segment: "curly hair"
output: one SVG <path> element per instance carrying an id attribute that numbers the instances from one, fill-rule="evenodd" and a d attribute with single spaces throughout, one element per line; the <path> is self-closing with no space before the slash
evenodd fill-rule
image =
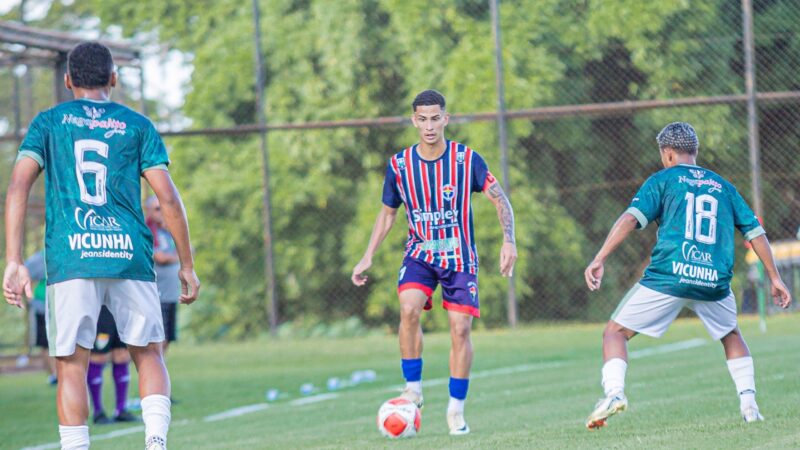
<path id="1" fill-rule="evenodd" d="M 109 85 L 114 69 L 114 63 L 110 50 L 105 46 L 97 42 L 89 41 L 78 44 L 69 52 L 67 61 L 69 73 L 73 87 L 90 89 L 104 87 Z"/>
<path id="2" fill-rule="evenodd" d="M 699 141 L 694 129 L 689 123 L 683 122 L 673 122 L 663 128 L 656 138 L 658 144 L 660 149 L 670 148 L 680 152 L 687 153 L 691 155 L 697 154 L 699 147 Z"/>

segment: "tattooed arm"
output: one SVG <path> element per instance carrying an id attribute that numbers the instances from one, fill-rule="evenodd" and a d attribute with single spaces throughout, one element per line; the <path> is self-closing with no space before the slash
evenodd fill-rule
<path id="1" fill-rule="evenodd" d="M 503 276 L 512 276 L 514 264 L 517 258 L 515 235 L 513 210 L 509 200 L 499 183 L 496 180 L 483 191 L 487 197 L 496 207 L 500 223 L 503 229 L 503 244 L 501 248 L 500 259 L 500 271 Z"/>

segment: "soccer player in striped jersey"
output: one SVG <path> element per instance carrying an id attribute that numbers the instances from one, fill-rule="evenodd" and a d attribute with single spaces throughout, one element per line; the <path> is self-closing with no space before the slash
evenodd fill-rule
<path id="1" fill-rule="evenodd" d="M 146 449 L 165 450 L 170 417 L 170 382 L 161 351 L 164 335 L 159 298 L 153 269 L 152 236 L 145 223 L 141 205 L 141 177 L 145 178 L 161 202 L 168 227 L 175 238 L 181 263 L 182 303 L 194 302 L 200 285 L 195 274 L 184 207 L 167 169 L 169 162 L 165 146 L 149 119 L 109 99 L 117 79 L 110 50 L 97 42 L 83 42 L 69 52 L 65 84 L 75 98 L 38 114 L 28 129 L 12 173 L 6 200 L 6 264 L 3 287 L 7 303 L 21 307 L 22 295 L 31 296 L 30 277 L 20 260 L 23 228 L 29 190 L 41 171 L 45 172 L 46 206 L 45 254 L 47 277 L 46 317 L 50 355 L 55 356 L 58 375 L 57 408 L 62 449 L 85 449 L 89 448 L 87 384 L 87 369 L 101 306 L 106 305 L 115 318 L 121 340 L 127 344 L 140 375 L 139 380 Z"/>
<path id="2" fill-rule="evenodd" d="M 608 417 L 628 408 L 624 388 L 627 365 L 627 341 L 639 333 L 660 338 L 684 307 L 694 310 L 713 339 L 720 340 L 724 348 L 728 368 L 740 399 L 740 411 L 745 423 L 763 420 L 755 400 L 754 364 L 737 324 L 736 302 L 730 287 L 734 261 L 734 231 L 738 230 L 751 245 L 768 273 L 775 303 L 786 309 L 791 303 L 791 297 L 777 270 L 766 234 L 755 215 L 733 185 L 711 170 L 695 165 L 699 143 L 694 129 L 688 123 L 676 122 L 666 126 L 657 136 L 662 163 L 665 168 L 648 178 L 633 199 L 629 207 L 614 224 L 604 244 L 585 271 L 585 281 L 592 292 L 600 288 L 606 259 L 635 228 L 643 228 L 655 221 L 658 225 L 657 242 L 653 250 L 650 263 L 641 279 L 621 301 L 604 330 L 602 381 L 605 397 L 600 400 L 585 424 L 590 430 L 604 426 Z"/>
<path id="3" fill-rule="evenodd" d="M 399 336 L 402 370 L 407 384 L 402 396 L 421 406 L 423 402 L 421 379 L 422 369 L 422 333 L 420 318 L 423 309 L 431 309 L 433 291 L 441 283 L 444 308 L 448 311 L 452 343 L 450 358 L 450 399 L 447 410 L 447 420 L 451 435 L 467 434 L 470 430 L 464 419 L 464 403 L 467 393 L 473 353 L 470 334 L 473 317 L 479 317 L 478 254 L 474 238 L 471 199 L 472 192 L 483 192 L 496 207 L 504 237 L 500 253 L 500 273 L 510 278 L 517 255 L 515 242 L 513 210 L 508 198 L 480 155 L 463 144 L 445 139 L 443 132 L 450 118 L 445 109 L 445 98 L 438 91 L 426 90 L 417 95 L 412 104 L 412 121 L 419 134 L 419 143 L 407 148 L 391 157 L 387 165 L 382 196 L 383 206 L 377 217 L 366 252 L 352 272 L 352 282 L 361 287 L 367 282 L 366 271 L 371 267 L 373 256 L 395 222 L 399 206 L 404 204 L 409 230 L 402 266 L 399 272 L 398 289 L 400 308 Z"/>

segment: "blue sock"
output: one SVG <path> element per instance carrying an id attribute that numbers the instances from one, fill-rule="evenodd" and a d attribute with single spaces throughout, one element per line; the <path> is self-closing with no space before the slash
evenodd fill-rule
<path id="1" fill-rule="evenodd" d="M 450 396 L 458 400 L 465 400 L 467 395 L 469 384 L 469 378 L 457 378 L 451 377 L 449 381 L 449 388 Z"/>
<path id="2" fill-rule="evenodd" d="M 417 382 L 421 381 L 421 378 L 423 362 L 421 358 L 416 359 L 401 359 L 401 365 L 404 377 L 407 382 Z"/>

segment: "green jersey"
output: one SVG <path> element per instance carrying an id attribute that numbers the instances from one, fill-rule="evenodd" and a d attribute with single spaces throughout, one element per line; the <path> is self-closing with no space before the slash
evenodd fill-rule
<path id="1" fill-rule="evenodd" d="M 734 262 L 734 229 L 738 229 L 748 241 L 765 233 L 756 216 L 732 184 L 710 170 L 692 165 L 679 165 L 661 171 L 651 176 L 642 186 L 632 201 L 627 212 L 636 217 L 642 229 L 655 220 L 658 224 L 657 242 L 652 252 L 651 261 L 639 283 L 649 288 L 668 295 L 696 300 L 713 301 L 721 300 L 729 295 Z"/>
<path id="2" fill-rule="evenodd" d="M 154 281 L 152 249 L 153 236 L 145 223 L 141 206 L 141 175 L 147 169 L 165 169 L 169 162 L 165 146 L 151 122 L 145 117 L 120 104 L 80 99 L 61 104 L 38 114 L 31 124 L 21 145 L 18 158 L 33 158 L 45 172 L 46 208 L 45 254 L 48 284 L 79 278 L 112 278 Z"/>

